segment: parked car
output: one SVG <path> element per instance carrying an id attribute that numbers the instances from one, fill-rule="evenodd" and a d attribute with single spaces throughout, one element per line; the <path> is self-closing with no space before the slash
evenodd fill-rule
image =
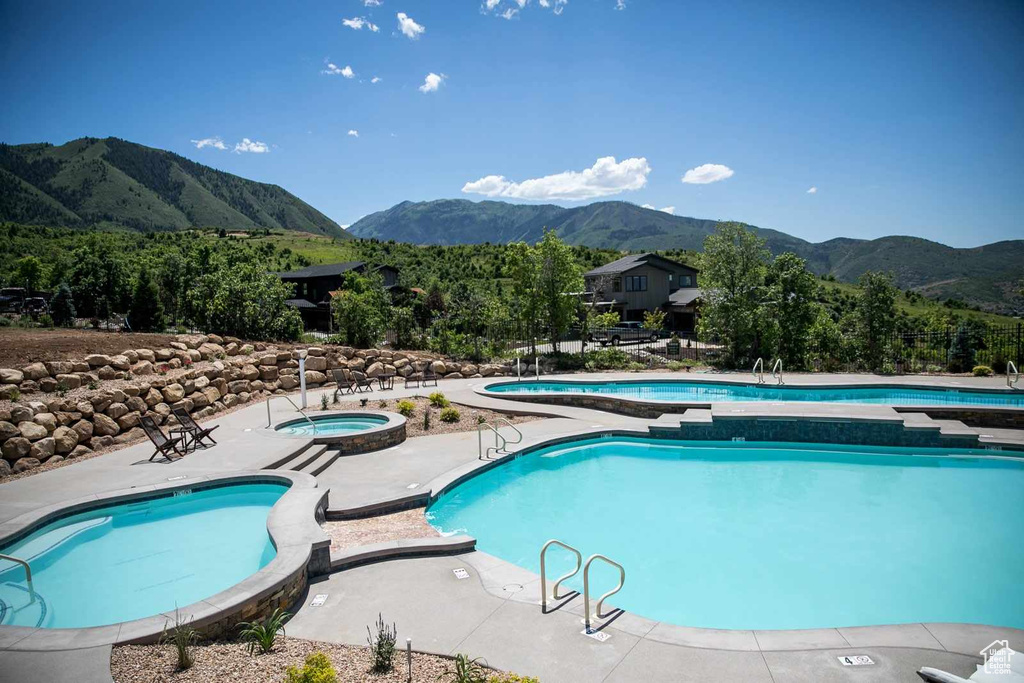
<path id="1" fill-rule="evenodd" d="M 32 315 L 42 314 L 47 312 L 48 308 L 47 300 L 42 297 L 30 297 L 25 300 L 23 308 L 23 312 Z"/>
<path id="2" fill-rule="evenodd" d="M 590 335 L 591 340 L 605 346 L 610 343 L 614 346 L 626 342 L 656 341 L 662 336 L 660 331 L 645 329 L 641 322 L 630 321 L 620 323 L 610 328 L 595 331 Z"/>
<path id="3" fill-rule="evenodd" d="M 0 313 L 21 313 L 27 296 L 25 288 L 12 287 L 0 289 Z"/>

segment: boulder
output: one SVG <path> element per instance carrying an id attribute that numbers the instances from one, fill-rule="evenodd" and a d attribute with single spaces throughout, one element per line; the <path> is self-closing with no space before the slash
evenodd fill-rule
<path id="1" fill-rule="evenodd" d="M 150 416 L 154 418 L 158 423 L 170 416 L 171 412 L 171 407 L 165 403 L 159 403 L 154 406 L 150 412 Z M 157 419 L 158 416 L 161 419 Z"/>
<path id="2" fill-rule="evenodd" d="M 255 350 L 254 346 L 251 344 L 243 344 L 239 349 L 239 355 L 251 355 Z"/>
<path id="3" fill-rule="evenodd" d="M 43 461 L 55 454 L 56 445 L 53 437 L 48 437 L 33 443 L 28 456 Z"/>
<path id="4" fill-rule="evenodd" d="M 464 377 L 470 377 L 473 375 L 478 373 L 478 369 L 477 366 L 471 363 L 466 363 L 468 364 L 463 365 L 460 371 Z"/>
<path id="5" fill-rule="evenodd" d="M 93 424 L 90 420 L 82 419 L 72 425 L 71 429 L 72 429 L 78 434 L 78 443 L 86 440 L 92 438 L 94 429 L 93 428 Z"/>
<path id="6" fill-rule="evenodd" d="M 174 351 L 169 348 L 162 348 L 154 350 L 155 360 L 158 361 L 167 361 L 171 360 L 174 356 Z"/>
<path id="7" fill-rule="evenodd" d="M 326 358 L 318 356 L 311 356 L 306 358 L 305 365 L 305 370 L 326 371 L 328 364 Z"/>
<path id="8" fill-rule="evenodd" d="M 102 436 L 95 436 L 90 440 L 89 447 L 94 450 L 96 450 L 109 447 L 115 443 L 114 437 L 109 435 Z"/>
<path id="9" fill-rule="evenodd" d="M 22 368 L 22 372 L 25 378 L 29 380 L 37 380 L 49 376 L 49 372 L 44 364 L 40 362 L 36 362 Z"/>
<path id="10" fill-rule="evenodd" d="M 380 362 L 373 362 L 365 369 L 365 373 L 367 377 L 372 378 L 378 377 L 384 373 L 384 365 Z"/>
<path id="11" fill-rule="evenodd" d="M 16 437 L 10 438 L 3 442 L 2 447 L 2 453 L 5 460 L 14 462 L 21 458 L 28 456 L 31 449 L 31 442 L 27 439 L 17 435 Z"/>
<path id="12" fill-rule="evenodd" d="M 126 404 L 119 402 L 114 402 L 104 412 L 110 417 L 116 420 L 118 418 L 129 412 L 129 409 Z"/>
<path id="13" fill-rule="evenodd" d="M 398 370 L 409 365 L 409 360 L 403 357 L 401 358 L 396 358 L 394 361 L 394 367 Z"/>
<path id="14" fill-rule="evenodd" d="M 136 395 L 128 398 L 125 404 L 129 409 L 131 411 L 142 414 L 146 412 L 148 408 L 146 401 Z"/>
<path id="15" fill-rule="evenodd" d="M 35 413 L 33 409 L 26 405 L 18 404 L 11 407 L 11 417 L 10 421 L 17 424 L 23 421 L 31 421 Z"/>
<path id="16" fill-rule="evenodd" d="M 187 351 L 189 347 L 185 344 L 181 342 L 175 341 L 169 343 L 170 348 L 174 350 Z"/>
<path id="17" fill-rule="evenodd" d="M 55 376 L 63 374 L 68 374 L 73 372 L 73 364 L 68 361 L 46 361 L 44 364 L 50 376 Z"/>
<path id="18" fill-rule="evenodd" d="M 237 394 L 248 391 L 250 387 L 250 382 L 246 379 L 234 380 L 228 384 L 228 390 L 230 394 Z"/>
<path id="19" fill-rule="evenodd" d="M 135 350 L 128 349 L 123 351 L 120 355 L 121 355 L 128 359 L 128 362 L 133 365 L 139 361 L 139 356 Z"/>
<path id="20" fill-rule="evenodd" d="M 22 457 L 15 462 L 13 468 L 13 473 L 17 474 L 40 466 L 41 462 L 37 459 L 33 457 Z"/>
<path id="21" fill-rule="evenodd" d="M 116 419 L 116 421 L 119 427 L 122 431 L 129 430 L 140 425 L 140 413 L 132 411 Z"/>
<path id="22" fill-rule="evenodd" d="M 327 379 L 326 375 L 322 372 L 311 370 L 305 370 L 305 380 L 307 385 L 317 385 L 325 383 Z"/>
<path id="23" fill-rule="evenodd" d="M 122 390 L 126 397 L 130 397 L 139 396 L 141 392 L 140 386 L 134 385 L 125 385 Z"/>
<path id="24" fill-rule="evenodd" d="M 285 390 L 291 390 L 299 386 L 300 383 L 298 379 L 295 375 L 286 375 L 281 377 L 280 382 L 280 387 Z"/>
<path id="25" fill-rule="evenodd" d="M 82 384 L 82 380 L 80 376 L 76 374 L 58 374 L 56 377 L 56 381 L 63 384 L 68 390 L 78 389 Z"/>
<path id="26" fill-rule="evenodd" d="M 348 363 L 348 369 L 356 371 L 363 371 L 366 366 L 365 359 L 361 358 L 352 358 Z"/>
<path id="27" fill-rule="evenodd" d="M 66 459 L 62 455 L 58 454 L 50 457 L 44 461 L 44 464 L 50 465 L 53 464 L 53 465 L 58 464 L 64 461 Z"/>
<path id="28" fill-rule="evenodd" d="M 431 362 L 429 366 L 432 372 L 438 375 L 445 375 L 448 371 L 447 366 L 444 361 L 436 360 Z"/>
<path id="29" fill-rule="evenodd" d="M 133 365 L 131 369 L 132 374 L 138 376 L 144 376 L 153 374 L 154 370 L 152 362 L 143 360 Z"/>
<path id="30" fill-rule="evenodd" d="M 11 384 L 2 384 L 0 387 L 0 400 L 11 400 L 9 401 L 17 400 L 21 393 L 19 385 Z"/>
<path id="31" fill-rule="evenodd" d="M 452 372 L 443 376 L 444 379 L 461 379 L 462 377 L 461 373 L 457 372 Z"/>
<path id="32" fill-rule="evenodd" d="M 271 381 L 276 380 L 279 376 L 278 368 L 275 366 L 261 366 L 260 374 L 260 378 L 265 381 Z"/>
<path id="33" fill-rule="evenodd" d="M 91 449 L 84 445 L 79 444 L 65 457 L 70 458 L 75 458 L 92 453 Z"/>
<path id="34" fill-rule="evenodd" d="M 221 398 L 221 394 L 217 388 L 212 386 L 207 386 L 201 393 L 206 396 L 208 401 L 212 404 L 213 402 L 217 401 Z"/>
<path id="35" fill-rule="evenodd" d="M 216 334 L 210 334 L 206 336 L 209 343 L 220 345 L 223 345 L 224 341 L 224 338 Z"/>
<path id="36" fill-rule="evenodd" d="M 200 409 L 208 406 L 211 402 L 207 396 L 201 392 L 194 392 L 187 397 L 187 400 L 192 401 L 193 408 Z"/>
<path id="37" fill-rule="evenodd" d="M 69 453 L 77 446 L 79 439 L 79 435 L 77 431 L 69 427 L 61 426 L 54 431 L 52 438 L 55 443 L 55 449 L 58 454 L 64 454 Z"/>
<path id="38" fill-rule="evenodd" d="M 114 439 L 115 443 L 122 444 L 139 440 L 145 437 L 145 432 L 140 428 L 136 427 L 119 435 Z"/>
<path id="39" fill-rule="evenodd" d="M 219 344 L 207 342 L 199 346 L 198 352 L 202 360 L 209 360 L 226 356 L 225 348 Z"/>
<path id="40" fill-rule="evenodd" d="M 164 398 L 161 392 L 154 388 L 150 388 L 143 399 L 146 406 L 151 408 L 159 403 L 163 402 Z"/>
<path id="41" fill-rule="evenodd" d="M 33 418 L 34 423 L 45 428 L 48 433 L 52 433 L 57 427 L 57 419 L 54 413 L 45 412 L 41 413 L 37 413 Z"/>
<path id="42" fill-rule="evenodd" d="M 225 396 L 222 399 L 224 407 L 229 408 L 236 406 L 240 401 L 238 395 L 234 394 L 229 394 Z"/>
<path id="43" fill-rule="evenodd" d="M 210 380 L 204 375 L 195 379 L 193 383 L 193 390 L 197 391 L 201 391 L 206 388 L 210 384 Z"/>
<path id="44" fill-rule="evenodd" d="M 45 427 L 34 422 L 28 421 L 23 421 L 18 424 L 18 428 L 22 438 L 24 438 L 32 442 L 45 438 L 49 433 Z"/>
<path id="45" fill-rule="evenodd" d="M 109 356 L 102 354 L 90 354 L 85 357 L 85 361 L 91 368 L 95 368 L 110 365 L 111 361 Z"/>
<path id="46" fill-rule="evenodd" d="M 0 383 L 9 384 L 20 384 L 24 379 L 24 373 L 20 370 L 6 368 L 2 368 L 0 371 Z"/>
<path id="47" fill-rule="evenodd" d="M 100 380 L 110 380 L 118 378 L 118 371 L 111 366 L 109 364 L 98 369 L 96 373 Z"/>
<path id="48" fill-rule="evenodd" d="M 140 362 L 144 361 L 152 363 L 156 362 L 156 356 L 153 350 L 149 349 L 137 349 L 136 354 Z"/>
<path id="49" fill-rule="evenodd" d="M 110 357 L 109 365 L 118 370 L 125 371 L 130 370 L 131 364 L 126 356 L 120 354 Z"/>
<path id="50" fill-rule="evenodd" d="M 53 378 L 48 377 L 46 378 L 41 378 L 38 382 L 40 390 L 44 393 L 54 393 L 57 389 L 57 381 Z"/>
<path id="51" fill-rule="evenodd" d="M 81 413 L 83 418 L 91 418 L 94 412 L 94 408 L 92 404 L 88 401 L 79 401 L 75 404 L 75 408 L 77 412 Z"/>
<path id="52" fill-rule="evenodd" d="M 6 460 L 0 458 L 0 479 L 10 475 L 13 473 L 11 466 Z"/>
<path id="53" fill-rule="evenodd" d="M 72 361 L 72 372 L 79 373 L 86 373 L 90 371 L 90 367 L 88 363 L 84 361 Z"/>
<path id="54" fill-rule="evenodd" d="M 94 433 L 100 436 L 112 436 L 118 434 L 120 429 L 117 423 L 110 417 L 101 413 L 96 413 L 92 418 L 94 429 Z"/>
<path id="55" fill-rule="evenodd" d="M 17 426 L 10 422 L 6 421 L 0 421 L 0 443 L 12 437 L 20 436 L 20 431 Z"/>
<path id="56" fill-rule="evenodd" d="M 414 371 L 412 366 L 408 364 L 398 367 L 396 365 L 396 370 L 398 375 L 404 377 L 408 377 L 413 374 Z"/>
<path id="57" fill-rule="evenodd" d="M 480 374 L 484 377 L 488 377 L 492 376 L 496 373 L 497 369 L 494 365 L 484 365 L 480 367 Z"/>
<path id="58" fill-rule="evenodd" d="M 39 390 L 38 384 L 36 381 L 27 379 L 17 386 L 21 394 L 30 394 L 35 392 Z M 10 386 L 9 384 L 4 386 Z"/>
<path id="59" fill-rule="evenodd" d="M 251 381 L 258 379 L 260 375 L 260 370 L 255 365 L 251 365 L 247 364 L 241 368 L 242 376 L 245 379 Z"/>
<path id="60" fill-rule="evenodd" d="M 277 354 L 273 353 L 269 353 L 261 356 L 258 360 L 258 364 L 263 367 L 269 367 L 271 366 L 276 367 L 278 361 Z"/>
<path id="61" fill-rule="evenodd" d="M 162 396 L 167 403 L 175 403 L 181 400 L 185 394 L 184 388 L 180 384 L 176 383 L 167 386 L 162 389 Z"/>

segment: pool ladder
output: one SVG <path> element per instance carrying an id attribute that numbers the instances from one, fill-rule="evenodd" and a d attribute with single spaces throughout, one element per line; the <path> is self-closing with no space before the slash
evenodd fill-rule
<path id="1" fill-rule="evenodd" d="M 487 422 L 479 422 L 477 426 L 478 436 L 478 459 L 483 459 L 490 456 L 492 450 L 497 455 L 503 455 L 508 453 L 507 446 L 510 444 L 515 445 L 521 443 L 523 439 L 523 434 L 508 420 L 498 416 L 495 421 L 500 422 L 512 429 L 517 435 L 516 439 L 510 441 L 500 433 L 499 428 Z M 484 449 L 482 439 L 482 435 L 485 429 L 493 432 L 495 439 L 495 445 Z"/>
<path id="2" fill-rule="evenodd" d="M 31 568 L 28 562 L 20 558 L 5 554 L 0 554 L 0 560 L 6 560 L 23 566 L 26 576 L 26 581 L 30 595 L 30 604 L 34 601 L 36 596 L 33 585 L 32 572 Z"/>
<path id="3" fill-rule="evenodd" d="M 1016 388 L 1020 378 L 1020 374 L 1016 366 L 1012 361 L 1007 361 L 1007 386 L 1012 389 Z M 1011 375 L 1014 378 L 1011 380 Z"/>
<path id="4" fill-rule="evenodd" d="M 763 357 L 759 357 L 753 367 L 752 374 L 758 379 L 757 384 L 764 384 L 764 361 Z M 776 380 L 778 385 L 784 384 L 782 377 L 782 359 L 778 358 L 774 364 L 771 371 L 771 377 Z"/>
<path id="5" fill-rule="evenodd" d="M 593 633 L 592 620 L 601 620 L 612 614 L 602 614 L 601 609 L 606 599 L 620 591 L 624 585 L 626 576 L 624 567 L 620 564 L 601 554 L 593 554 L 583 564 L 582 555 L 578 549 L 556 539 L 550 539 L 542 548 L 540 552 L 541 596 L 542 613 L 548 614 L 547 605 L 549 598 L 553 600 L 560 600 L 571 595 L 571 592 L 559 595 L 558 590 L 561 583 L 575 575 L 582 569 L 584 582 L 584 621 L 586 634 Z M 589 571 L 592 563 L 600 560 L 618 569 L 620 576 L 618 584 L 611 590 L 601 595 L 597 602 L 595 611 L 591 614 L 590 605 L 590 592 Z M 546 562 L 546 552 L 553 544 L 572 552 L 576 559 L 576 566 L 572 571 L 558 578 L 555 582 L 550 597 L 547 591 Z"/>

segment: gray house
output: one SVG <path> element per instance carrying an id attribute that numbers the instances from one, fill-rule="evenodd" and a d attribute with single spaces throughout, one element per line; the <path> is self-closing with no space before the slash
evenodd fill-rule
<path id="1" fill-rule="evenodd" d="M 670 329 L 687 332 L 695 329 L 696 309 L 700 296 L 697 270 L 653 253 L 644 253 L 626 256 L 584 274 L 587 293 L 597 307 L 619 312 L 624 321 L 641 321 L 646 311 L 661 309 L 667 313 L 666 326 Z"/>
<path id="2" fill-rule="evenodd" d="M 345 276 L 348 272 L 363 273 L 370 271 L 379 273 L 382 277 L 386 288 L 390 289 L 397 286 L 399 271 L 391 266 L 381 266 L 373 267 L 362 261 L 352 261 L 340 263 L 316 265 L 297 270 L 278 274 L 281 281 L 295 285 L 295 298 L 287 300 L 286 304 L 298 309 L 308 329 L 328 329 L 330 324 L 330 302 L 334 292 L 341 289 Z"/>

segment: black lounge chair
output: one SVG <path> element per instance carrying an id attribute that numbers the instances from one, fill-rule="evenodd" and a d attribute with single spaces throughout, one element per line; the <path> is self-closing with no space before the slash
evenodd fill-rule
<path id="1" fill-rule="evenodd" d="M 191 416 L 187 411 L 182 408 L 177 408 L 172 410 L 174 416 L 182 428 L 182 434 L 186 436 L 186 452 L 190 447 L 193 451 L 197 447 L 207 447 L 217 443 L 210 434 L 220 425 L 215 425 L 208 428 L 201 427 Z M 207 439 L 211 442 L 209 444 L 205 443 Z"/>
<path id="2" fill-rule="evenodd" d="M 370 378 L 357 379 L 351 375 L 347 377 L 345 376 L 346 370 L 336 369 L 332 371 L 340 393 L 347 393 L 351 394 L 366 391 L 373 391 L 373 384 L 374 380 Z"/>
<path id="3" fill-rule="evenodd" d="M 415 378 L 412 376 L 405 378 L 405 387 L 408 388 L 411 386 L 416 387 L 437 386 L 438 379 L 438 375 L 428 368 L 427 367 L 419 378 Z"/>
<path id="4" fill-rule="evenodd" d="M 184 434 L 168 437 L 153 420 L 150 416 L 142 416 L 140 420 L 142 428 L 153 444 L 156 449 L 149 459 L 151 461 L 159 455 L 170 461 L 174 460 L 171 453 L 175 453 L 180 457 L 186 454 L 178 447 L 183 445 L 186 435 Z"/>

